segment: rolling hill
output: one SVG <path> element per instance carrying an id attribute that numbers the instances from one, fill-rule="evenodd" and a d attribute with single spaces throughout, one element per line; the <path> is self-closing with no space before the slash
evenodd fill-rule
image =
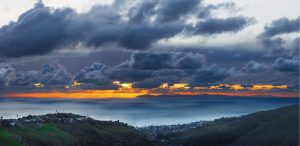
<path id="1" fill-rule="evenodd" d="M 139 134 L 137 130 L 133 127 L 121 122 L 115 121 L 116 122 L 108 121 L 99 121 L 88 118 L 83 116 L 61 113 L 56 114 L 51 114 L 40 116 L 30 116 L 18 119 L 2 120 L 0 130 L 0 146 L 27 146 L 25 145 L 33 146 L 63 146 L 67 145 L 82 146 L 92 146 L 96 145 L 107 146 L 138 146 L 142 145 L 149 146 L 154 145 L 154 144 Z"/>
<path id="2" fill-rule="evenodd" d="M 0 145 L 3 146 L 90 146 L 150 146 L 158 145 L 163 146 L 299 146 L 299 105 L 294 105 L 268 111 L 263 111 L 239 117 L 226 118 L 222 118 L 211 121 L 202 121 L 179 125 L 156 126 L 152 126 L 141 128 L 135 128 L 119 121 L 99 121 L 88 117 L 65 113 L 60 113 L 37 116 L 29 116 L 17 119 L 10 119 L 0 120 Z"/>
<path id="3" fill-rule="evenodd" d="M 264 111 L 255 113 L 240 117 L 230 118 L 224 118 L 218 119 L 212 122 L 207 123 L 199 127 L 185 130 L 180 132 L 171 133 L 163 135 L 159 135 L 157 139 L 165 141 L 167 145 L 171 145 L 196 146 L 200 145 L 203 146 L 299 146 L 299 105 L 294 105 L 268 111 Z"/>

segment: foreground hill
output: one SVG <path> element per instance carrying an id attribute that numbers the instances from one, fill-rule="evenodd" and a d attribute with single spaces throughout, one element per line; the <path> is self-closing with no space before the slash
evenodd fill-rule
<path id="1" fill-rule="evenodd" d="M 236 118 L 222 118 L 205 124 L 199 127 L 185 130 L 180 132 L 171 133 L 162 135 L 156 134 L 158 135 L 156 138 L 167 143 L 167 145 L 171 145 L 198 146 L 198 145 L 205 146 L 299 146 L 299 105 L 295 105 L 293 106 L 289 106 L 273 110 L 259 112 Z"/>
<path id="2" fill-rule="evenodd" d="M 153 145 L 150 141 L 141 136 L 134 127 L 128 126 L 126 124 L 116 121 L 117 122 L 105 121 L 99 121 L 89 118 L 77 115 L 69 114 L 47 114 L 49 115 L 37 116 L 30 116 L 18 119 L 19 120 L 2 120 L 0 130 L 0 146 L 20 146 L 24 145 L 35 146 L 62 146 L 66 145 L 85 146 L 92 146 L 96 145 L 107 146 L 139 146 L 144 145 L 146 146 Z"/>
<path id="3" fill-rule="evenodd" d="M 299 146 L 299 105 L 294 105 L 268 111 L 259 112 L 240 117 L 228 118 L 223 118 L 212 121 L 202 121 L 179 125 L 157 126 L 151 126 L 137 129 L 124 123 L 116 121 L 98 121 L 87 117 L 71 114 L 61 113 L 38 116 L 29 116 L 17 119 L 12 119 L 0 120 L 0 146 L 90 146 L 149 146 L 153 145 L 170 146 L 260 146 Z"/>

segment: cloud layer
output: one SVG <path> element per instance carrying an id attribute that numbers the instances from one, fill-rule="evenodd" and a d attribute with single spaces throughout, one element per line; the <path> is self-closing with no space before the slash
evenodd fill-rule
<path id="1" fill-rule="evenodd" d="M 268 51 L 268 55 L 272 56 L 274 55 L 278 56 L 279 55 L 287 54 L 293 56 L 299 56 L 299 27 L 300 17 L 293 19 L 284 18 L 280 18 L 276 20 L 272 21 L 272 23 L 265 26 L 264 30 L 259 37 L 260 40 Z M 298 34 L 298 37 L 294 40 L 292 44 L 288 45 L 286 44 L 287 42 L 279 35 L 283 35 L 292 34 L 290 33 L 294 33 Z"/>
<path id="2" fill-rule="evenodd" d="M 155 88 L 165 83 L 187 83 L 193 86 L 207 86 L 223 83 L 233 84 L 237 83 L 252 84 L 257 82 L 263 84 L 287 84 L 295 89 L 299 87 L 299 17 L 293 18 L 281 17 L 266 24 L 262 32 L 257 32 L 255 43 L 251 40 L 237 44 L 224 41 L 233 39 L 239 33 L 256 22 L 255 18 L 244 16 L 237 13 L 238 9 L 234 2 L 214 4 L 207 4 L 201 0 L 166 0 L 140 1 L 136 0 L 130 1 L 116 0 L 110 5 L 97 5 L 86 12 L 80 13 L 70 8 L 53 8 L 45 6 L 42 2 L 36 3 L 33 8 L 23 13 L 17 20 L 0 28 L 0 63 L 0 83 L 1 89 L 27 88 L 33 89 L 37 87 L 45 89 L 53 89 L 72 86 L 74 82 L 78 82 L 83 89 L 114 89 L 118 87 L 112 82 L 117 80 L 123 82 L 133 82 L 133 87 L 140 88 Z M 181 47 L 184 43 L 197 45 L 189 47 Z M 225 45 L 214 45 L 222 40 Z M 212 41 L 211 45 L 205 46 L 206 41 Z M 219 10 L 223 15 L 215 15 Z M 35 67 L 44 64 L 39 70 Z M 168 46 L 163 43 L 175 44 Z"/>
<path id="3" fill-rule="evenodd" d="M 257 74 L 265 74 L 270 71 L 277 73 L 285 73 L 290 74 L 296 77 L 299 75 L 299 57 L 287 58 L 280 57 L 276 59 L 271 63 L 262 63 L 254 61 L 250 61 L 240 68 L 228 67 L 224 67 L 214 64 L 210 64 L 207 62 L 206 55 L 200 53 L 182 52 L 161 52 L 139 51 L 131 54 L 130 58 L 122 63 L 112 66 L 106 65 L 102 63 L 95 63 L 82 69 L 78 72 L 73 74 L 69 73 L 66 68 L 61 65 L 54 67 L 48 64 L 43 65 L 40 70 L 23 71 L 19 71 L 6 64 L 2 64 L 0 68 L 0 81 L 2 87 L 12 88 L 17 87 L 33 88 L 41 85 L 46 87 L 46 89 L 57 88 L 63 88 L 67 86 L 71 86 L 75 81 L 82 84 L 81 89 L 114 89 L 118 87 L 112 83 L 114 81 L 129 82 L 133 83 L 133 87 L 138 88 L 154 88 L 158 87 L 164 83 L 167 83 L 171 85 L 177 83 L 187 83 L 191 86 L 208 86 L 223 83 L 233 83 L 230 79 L 236 76 L 244 76 L 246 79 L 248 75 Z M 293 82 L 292 86 L 296 86 Z M 271 82 L 265 82 L 269 84 Z"/>
<path id="4" fill-rule="evenodd" d="M 126 49 L 141 50 L 148 49 L 159 40 L 171 38 L 180 33 L 185 32 L 191 35 L 209 35 L 240 31 L 247 26 L 253 23 L 253 18 L 240 16 L 224 18 L 215 18 L 211 16 L 198 19 L 195 25 L 187 23 L 190 17 L 198 17 L 199 13 L 205 11 L 209 14 L 213 6 L 205 7 L 200 0 L 190 0 L 186 1 L 176 0 L 167 0 L 163 1 L 134 1 L 130 6 L 128 1 L 115 1 L 112 5 L 104 6 L 95 6 L 88 12 L 82 13 L 78 13 L 74 10 L 69 8 L 56 9 L 44 6 L 40 1 L 31 9 L 22 14 L 16 22 L 13 22 L 0 28 L 0 56 L 7 57 L 17 57 L 44 54 L 70 46 L 75 46 L 79 44 L 88 47 L 99 47 L 104 45 L 115 44 Z M 219 6 L 214 6 L 214 9 L 218 9 Z M 232 7 L 225 7 L 228 9 L 232 9 Z"/>

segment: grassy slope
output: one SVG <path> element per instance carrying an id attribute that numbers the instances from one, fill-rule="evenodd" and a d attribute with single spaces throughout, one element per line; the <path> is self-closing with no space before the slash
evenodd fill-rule
<path id="1" fill-rule="evenodd" d="M 166 140 L 171 140 L 174 145 L 182 144 L 187 145 L 216 146 L 269 146 L 299 146 L 298 136 L 299 138 L 299 106 L 290 106 L 269 111 L 260 112 L 226 121 L 216 121 L 206 127 L 201 127 L 197 129 L 189 130 L 179 133 L 171 134 L 166 136 Z M 39 125 L 28 125 L 24 127 L 14 128 L 0 128 L 0 146 L 21 146 L 23 142 L 24 145 L 37 146 L 49 146 L 53 145 L 57 146 L 68 145 L 107 145 L 140 146 L 153 145 L 153 143 L 143 137 L 132 127 L 121 124 L 111 123 L 113 122 L 89 121 L 84 122 L 75 122 L 70 124 L 58 123 L 46 123 Z"/>
<path id="2" fill-rule="evenodd" d="M 226 122 L 216 122 L 209 126 L 204 128 L 200 128 L 186 131 L 179 133 L 168 135 L 167 139 L 171 140 L 174 139 L 176 144 L 192 145 L 215 146 L 219 145 L 226 146 L 264 146 L 268 145 L 277 146 L 299 146 L 299 106 L 295 105 L 269 111 L 259 112 L 252 114 Z"/>
<path id="3" fill-rule="evenodd" d="M 2 129 L 1 127 L 0 132 L 0 145 L 3 146 L 22 146 L 22 144 L 16 140 L 13 136 L 13 135 L 14 134 L 9 131 L 5 129 Z"/>
<path id="4" fill-rule="evenodd" d="M 149 145 L 153 145 L 151 142 L 139 134 L 135 128 L 128 126 L 116 124 L 109 122 L 105 122 L 89 121 L 91 122 L 80 123 L 76 123 L 69 125 L 60 125 L 60 128 L 67 132 L 76 137 L 80 137 L 81 140 L 77 143 L 80 145 L 103 145 L 101 146 L 109 145 L 107 146 L 113 145 L 117 145 L 130 146 L 137 145 L 135 146 L 145 145 L 145 146 Z M 76 127 L 76 129 L 73 128 Z"/>
<path id="5" fill-rule="evenodd" d="M 21 137 L 24 143 L 25 143 L 29 145 L 66 145 L 71 143 L 71 142 L 74 138 L 69 134 L 65 132 L 58 128 L 56 124 L 52 123 L 47 123 L 37 127 L 25 127 L 12 129 L 12 132 Z"/>
<path id="6" fill-rule="evenodd" d="M 23 127 L 12 128 L 0 129 L 0 146 L 22 146 L 21 142 L 25 145 L 36 146 L 55 146 L 76 145 L 80 146 L 91 145 L 99 145 L 103 146 L 118 145 L 126 146 L 153 145 L 150 141 L 140 135 L 133 127 L 127 126 L 123 124 L 118 124 L 110 122 L 90 121 L 83 122 L 76 122 L 68 124 L 62 123 L 45 123 L 37 125 L 27 125 Z"/>

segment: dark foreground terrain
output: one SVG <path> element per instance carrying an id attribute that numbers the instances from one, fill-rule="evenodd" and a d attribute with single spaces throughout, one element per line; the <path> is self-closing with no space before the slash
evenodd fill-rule
<path id="1" fill-rule="evenodd" d="M 179 125 L 157 126 L 152 126 L 141 128 L 135 128 L 124 123 L 116 121 L 98 121 L 87 117 L 71 114 L 61 113 L 38 116 L 30 116 L 17 119 L 12 119 L 0 120 L 0 146 L 20 146 L 24 145 L 35 146 L 62 146 L 66 145 L 83 146 L 131 146 L 166 145 L 175 146 L 179 145 L 188 146 L 262 146 L 299 146 L 299 105 L 294 105 L 268 111 L 259 112 L 240 117 L 218 119 L 210 122 L 205 121 Z"/>
<path id="2" fill-rule="evenodd" d="M 82 146 L 130 146 L 153 145 L 151 142 L 139 134 L 137 130 L 133 127 L 123 123 L 116 121 L 115 122 L 109 121 L 99 121 L 86 117 L 77 115 L 61 113 L 51 114 L 40 116 L 30 116 L 18 119 L 19 120 L 2 120 L 1 124 L 0 133 L 0 146 L 20 146 L 24 145 L 33 146 L 63 146 L 67 145 Z"/>
<path id="3" fill-rule="evenodd" d="M 212 122 L 205 123 L 198 127 L 194 127 L 181 131 L 177 132 L 163 133 L 160 132 L 156 133 L 152 131 L 152 135 L 147 134 L 150 139 L 156 139 L 162 141 L 168 145 L 199 146 L 268 146 L 299 146 L 299 105 L 295 105 L 293 106 L 289 106 L 273 110 L 259 112 L 240 117 L 230 118 L 224 118 L 218 119 Z"/>

